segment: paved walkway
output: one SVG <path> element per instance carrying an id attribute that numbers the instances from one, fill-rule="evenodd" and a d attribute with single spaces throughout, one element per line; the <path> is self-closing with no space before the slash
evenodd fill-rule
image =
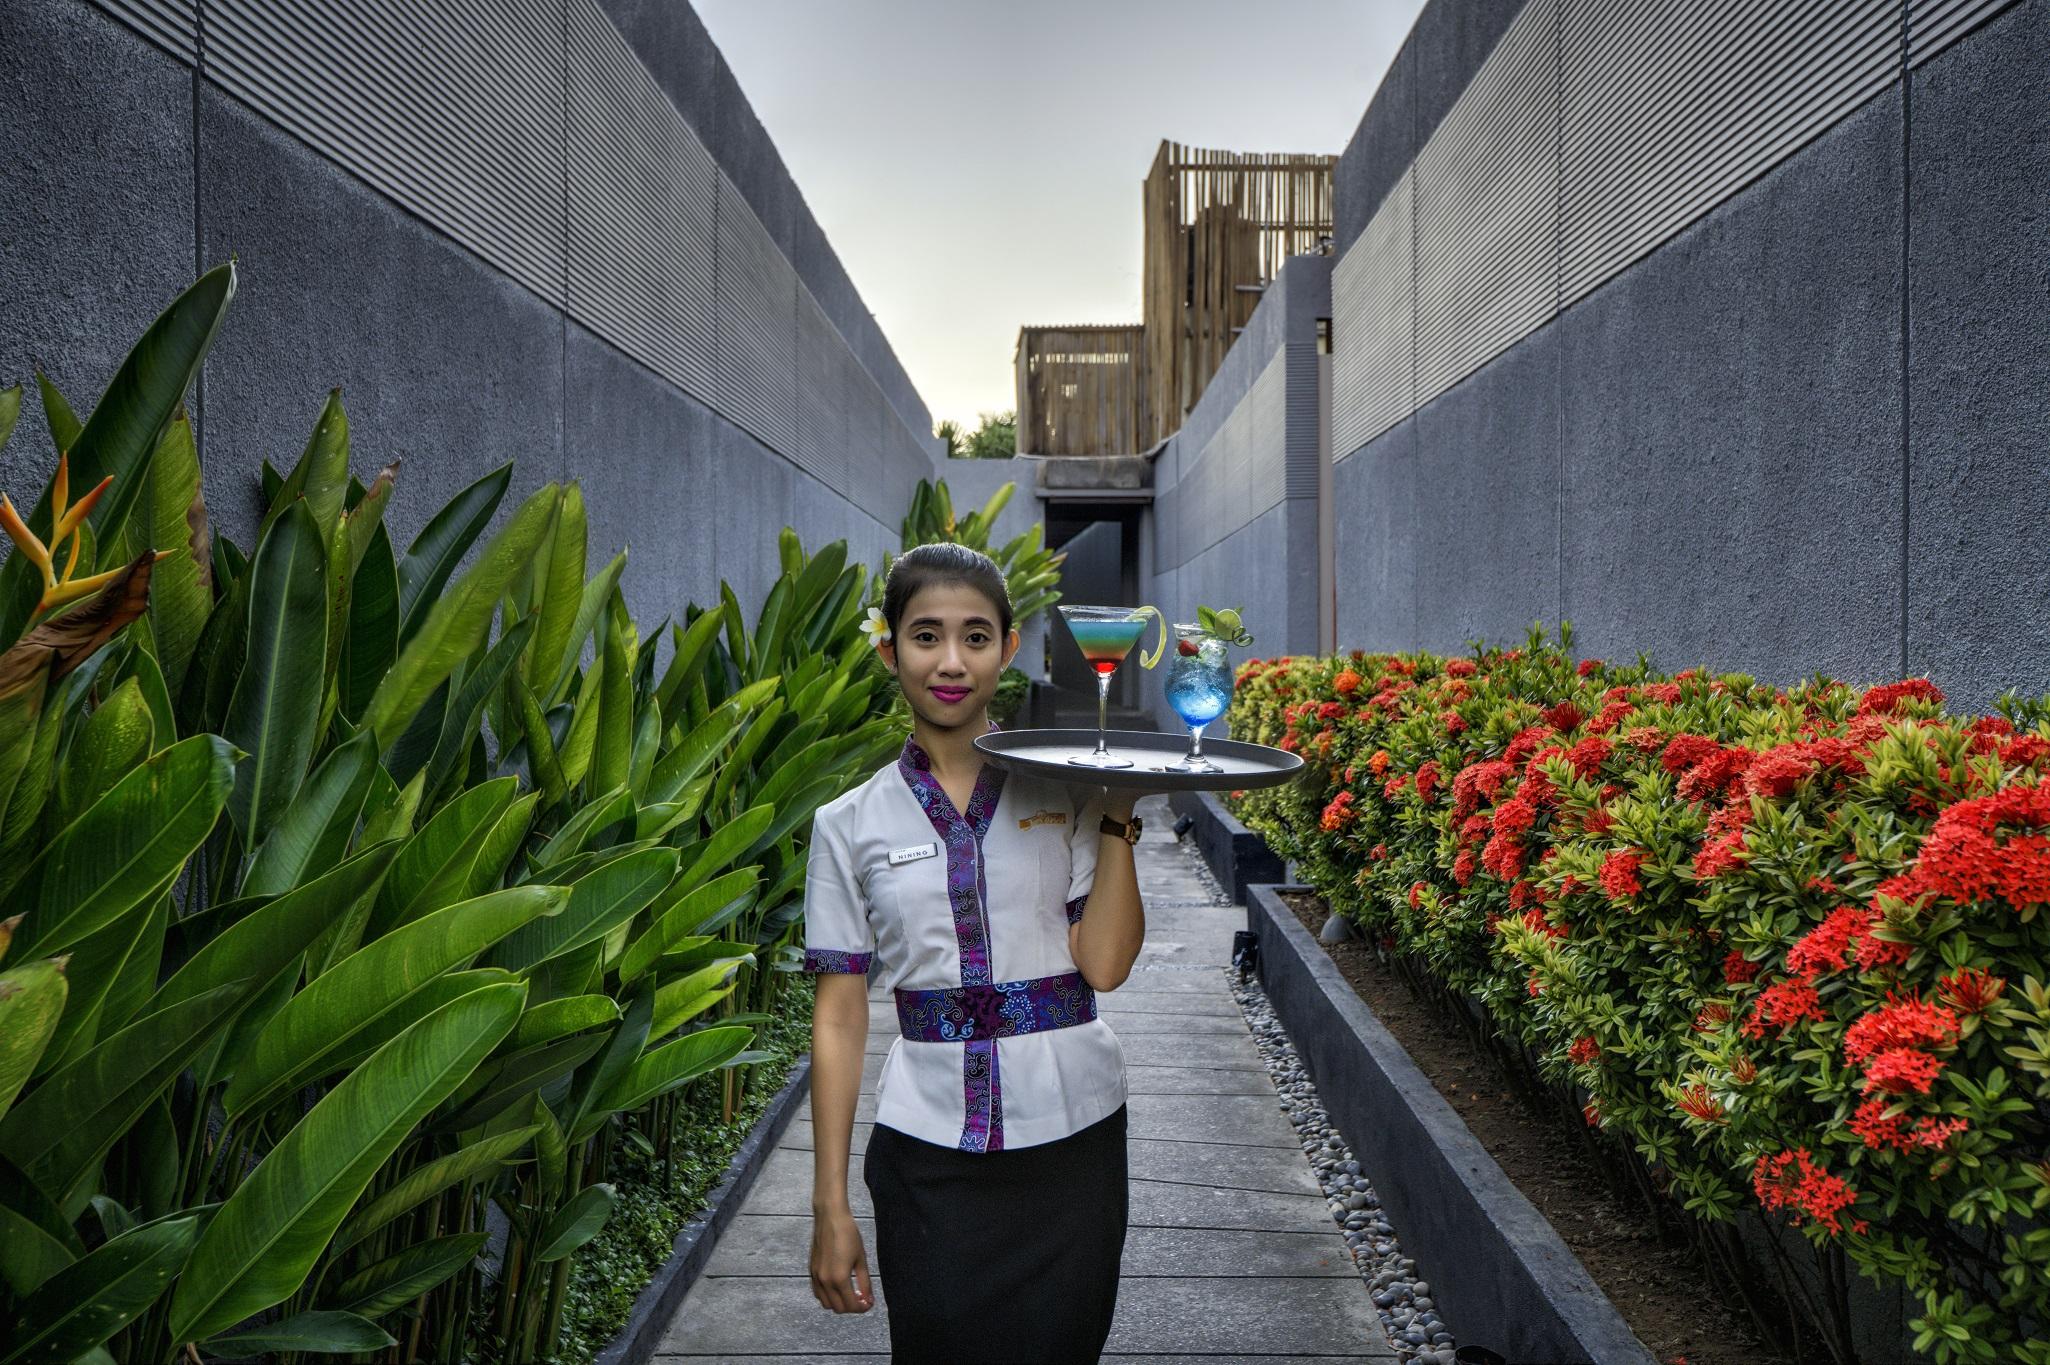
<path id="1" fill-rule="evenodd" d="M 1383 1328 L 1220 969 L 1230 958 L 1233 932 L 1246 926 L 1244 907 L 1221 905 L 1192 851 L 1176 844 L 1165 800 L 1150 797 L 1140 805 L 1148 829 L 1136 851 L 1147 907 L 1147 944 L 1124 987 L 1099 995 L 1100 1011 L 1120 1037 L 1127 1058 L 1131 1206 L 1116 1316 L 1103 1360 L 1169 1365 L 1173 1362 L 1395 1361 Z M 886 991 L 872 990 L 868 1055 L 853 1131 L 849 1196 L 870 1256 L 879 1306 L 864 1314 L 836 1315 L 817 1305 L 808 1281 L 813 1142 L 808 1098 L 765 1167 L 658 1346 L 657 1360 L 872 1362 L 888 1359 L 887 1268 L 876 1265 L 873 1219 L 861 1164 L 874 1113 L 876 1077 L 898 1026 Z"/>

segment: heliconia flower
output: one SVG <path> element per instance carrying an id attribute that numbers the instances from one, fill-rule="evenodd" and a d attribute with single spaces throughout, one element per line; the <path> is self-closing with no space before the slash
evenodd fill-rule
<path id="1" fill-rule="evenodd" d="M 32 532 L 6 495 L 0 493 L 0 526 L 42 574 L 44 588 L 35 610 L 40 612 L 95 594 L 127 571 L 125 565 L 96 575 L 74 579 L 83 543 L 82 525 L 115 477 L 109 474 L 75 503 L 68 503 L 68 452 L 61 452 L 51 491 L 53 533 L 48 547 Z M 69 536 L 73 542 L 61 575 L 54 568 L 53 553 Z M 175 552 L 167 550 L 155 552 L 157 560 Z"/>
<path id="2" fill-rule="evenodd" d="M 876 607 L 869 607 L 866 618 L 859 623 L 859 629 L 869 637 L 871 645 L 878 645 L 892 638 L 892 633 L 881 609 Z"/>

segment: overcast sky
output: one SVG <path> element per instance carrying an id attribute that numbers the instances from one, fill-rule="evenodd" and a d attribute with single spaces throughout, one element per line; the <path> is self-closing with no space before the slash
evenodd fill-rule
<path id="1" fill-rule="evenodd" d="M 1161 139 L 1230 151 L 1341 153 L 1423 0 L 1301 0 L 1281 7 L 1238 0 L 695 0 L 696 6 L 852 278 L 935 416 L 974 425 L 977 412 L 1013 407 L 1013 350 L 1020 325 L 1134 322 L 1140 318 L 1141 183 Z"/>

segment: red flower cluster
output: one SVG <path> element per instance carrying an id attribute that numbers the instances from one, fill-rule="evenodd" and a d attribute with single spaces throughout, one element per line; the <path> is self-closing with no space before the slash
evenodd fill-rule
<path id="1" fill-rule="evenodd" d="M 1527 929 L 1550 938 L 1563 940 L 1569 936 L 1569 927 L 1562 925 L 1555 925 L 1546 918 L 1542 910 L 1535 908 L 1525 910 L 1521 921 Z"/>
<path id="2" fill-rule="evenodd" d="M 1529 802 L 1521 794 L 1496 808 L 1494 816 L 1494 831 L 1482 854 L 1481 864 L 1499 879 L 1506 882 L 1516 881 L 1523 872 L 1527 851 L 1522 839 L 1534 823 L 1537 811 Z"/>
<path id="3" fill-rule="evenodd" d="M 1857 715 L 1899 715 L 1902 702 L 1911 699 L 1939 704 L 1945 699 L 1943 693 L 1926 676 L 1872 687 L 1861 697 Z"/>
<path id="4" fill-rule="evenodd" d="M 1585 718 L 1585 714 L 1579 706 L 1569 699 L 1545 709 L 1541 713 L 1546 723 L 1562 734 L 1568 733 L 1578 726 Z"/>
<path id="5" fill-rule="evenodd" d="M 1993 794 L 1953 804 L 1938 817 L 1909 877 L 1915 887 L 1960 901 L 1998 899 L 2013 908 L 2050 903 L 2050 787 L 2010 787 Z"/>
<path id="6" fill-rule="evenodd" d="M 1441 719 L 1444 729 L 1448 736 L 1460 734 L 1468 728 L 1467 724 L 1457 711 L 1448 709 L 1442 713 Z"/>
<path id="7" fill-rule="evenodd" d="M 1794 1225 L 1799 1226 L 1801 1214 L 1834 1233 L 1842 1231 L 1839 1215 L 1857 1202 L 1857 1190 L 1812 1161 L 1808 1149 L 1802 1148 L 1772 1156 L 1760 1156 L 1754 1166 L 1753 1177 L 1755 1195 L 1767 1210 L 1776 1210 L 1790 1207 L 1797 1211 Z M 1862 1220 L 1853 1228 L 1862 1229 Z"/>
<path id="8" fill-rule="evenodd" d="M 1969 1122 L 1961 1118 L 1941 1120 L 1933 1116 L 1923 1116 L 1916 1120 L 1912 1131 L 1908 1128 L 1906 1115 L 1888 1115 L 1890 1103 L 1887 1099 L 1874 1098 L 1861 1103 L 1848 1125 L 1868 1148 L 1883 1150 L 1890 1147 L 1901 1152 L 1919 1150 L 1941 1150 L 1950 1138 L 1969 1130 Z"/>
<path id="9" fill-rule="evenodd" d="M 1613 746 L 1610 741 L 1598 735 L 1590 735 L 1578 741 L 1566 754 L 1577 776 L 1584 780 L 1592 780 L 1598 776 L 1602 765 L 1613 754 Z"/>
<path id="10" fill-rule="evenodd" d="M 1602 660 L 1590 658 L 1580 661 L 1576 667 L 1576 672 L 1578 676 L 1585 678 L 1602 666 Z"/>
<path id="11" fill-rule="evenodd" d="M 1761 968 L 1761 964 L 1752 962 L 1746 959 L 1740 950 L 1732 949 L 1726 956 L 1722 965 L 1722 970 L 1725 981 L 1732 984 L 1742 984 L 1750 982 L 1757 976 Z"/>
<path id="12" fill-rule="evenodd" d="M 1802 980 L 1811 982 L 1823 974 L 1841 969 L 1846 966 L 1845 954 L 1869 934 L 1879 918 L 1875 911 L 1860 906 L 1845 906 L 1834 911 L 1820 924 L 1803 935 L 1789 950 L 1786 961 L 1787 971 Z"/>
<path id="13" fill-rule="evenodd" d="M 1445 675 L 1452 678 L 1461 678 L 1474 676 L 1478 671 L 1476 663 L 1472 659 L 1460 658 L 1448 659 L 1444 667 Z"/>
<path id="14" fill-rule="evenodd" d="M 1719 1029 L 1731 1019 L 1732 1011 L 1728 1006 L 1719 1002 L 1710 1002 L 1702 1007 L 1693 1020 L 1691 1026 L 1694 1032 L 1701 1033 L 1713 1032 Z"/>
<path id="15" fill-rule="evenodd" d="M 1980 1014 L 1992 1006 L 2006 990 L 2006 981 L 1979 968 L 1967 968 L 1941 978 L 1939 982 L 1939 999 L 1967 1014 Z"/>
<path id="16" fill-rule="evenodd" d="M 1819 1023 L 1824 1021 L 1819 995 L 1813 986 L 1802 980 L 1788 980 L 1775 983 L 1762 991 L 1741 1031 L 1746 1035 L 1762 1039 L 1768 1026 L 1781 1032 L 1802 1020 Z"/>
<path id="17" fill-rule="evenodd" d="M 1692 866 L 1695 879 L 1705 881 L 1741 867 L 1748 852 L 1745 833 L 1750 819 L 1749 802 L 1731 801 L 1712 816 L 1704 832 L 1704 844 L 1697 852 Z"/>
<path id="18" fill-rule="evenodd" d="M 1875 1089 L 1899 1095 L 1910 1089 L 1926 1094 L 1945 1063 L 1923 1049 L 1953 1047 L 1960 1035 L 1960 1023 L 1951 1008 L 1923 1003 L 1916 992 L 1901 1000 L 1889 991 L 1886 1004 L 1855 1021 L 1844 1036 L 1844 1055 L 1847 1066 L 1863 1066 L 1867 1075 L 1862 1093 L 1870 1094 Z"/>
<path id="19" fill-rule="evenodd" d="M 1680 701 L 1681 689 L 1677 683 L 1648 683 L 1640 686 L 1637 690 L 1640 695 L 1651 702 L 1666 705 L 1675 705 Z"/>
<path id="20" fill-rule="evenodd" d="M 1420 766 L 1415 775 L 1415 789 L 1420 800 L 1428 805 L 1433 800 L 1436 790 L 1442 782 L 1442 776 L 1436 760 L 1429 760 Z"/>
<path id="21" fill-rule="evenodd" d="M 1360 673 L 1348 668 L 1340 672 L 1333 680 L 1333 689 L 1342 696 L 1350 696 L 1361 686 L 1362 680 Z"/>
<path id="22" fill-rule="evenodd" d="M 1605 894 L 1613 900 L 1626 900 L 1640 893 L 1642 886 L 1637 871 L 1646 859 L 1646 854 L 1637 850 L 1621 850 L 1610 853 L 1605 859 L 1599 873 L 1600 885 Z"/>
<path id="23" fill-rule="evenodd" d="M 1455 777 L 1453 783 L 1454 804 L 1453 819 L 1462 820 L 1485 802 L 1492 803 L 1503 785 L 1514 775 L 1515 767 L 1508 761 L 1497 759 L 1472 764 L 1462 769 Z"/>
<path id="24" fill-rule="evenodd" d="M 1590 1064 L 1599 1058 L 1601 1050 L 1596 1039 L 1591 1035 L 1583 1035 L 1570 1044 L 1567 1055 L 1570 1061 L 1575 1064 Z"/>
<path id="25" fill-rule="evenodd" d="M 1357 817 L 1358 813 L 1354 808 L 1355 793 L 1349 790 L 1342 790 L 1324 807 L 1321 818 L 1321 829 L 1327 833 L 1337 833 L 1348 827 Z"/>
<path id="26" fill-rule="evenodd" d="M 1420 897 L 1427 884 L 1422 881 L 1418 881 L 1413 883 L 1409 890 L 1408 897 L 1408 902 L 1412 910 L 1420 909 Z"/>
<path id="27" fill-rule="evenodd" d="M 1456 857 L 1452 871 L 1453 879 L 1458 886 L 1465 887 L 1470 883 L 1476 870 L 1476 858 L 1473 850 L 1470 846 L 1461 849 Z"/>

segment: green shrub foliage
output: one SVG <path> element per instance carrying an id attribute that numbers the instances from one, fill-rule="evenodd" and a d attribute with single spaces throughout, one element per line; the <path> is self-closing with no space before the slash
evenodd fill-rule
<path id="1" fill-rule="evenodd" d="M 601 1231 L 615 1204 L 614 1153 L 665 1164 L 689 1147 L 683 1102 L 731 1120 L 764 1053 L 753 1045 L 798 970 L 804 838 L 812 812 L 881 763 L 902 737 L 857 628 L 869 576 L 839 542 L 811 552 L 784 530 L 779 576 L 750 620 L 733 593 L 644 631 L 625 610 L 622 553 L 591 572 L 583 492 L 551 482 L 515 498 L 510 464 L 462 490 L 401 548 L 383 516 L 404 485 L 396 463 L 360 483 L 340 393 L 328 395 L 296 464 L 262 471 L 266 510 L 249 549 L 210 532 L 182 397 L 235 292 L 229 265 L 182 294 L 141 340 L 85 422 L 38 376 L 58 475 L 27 517 L 0 506 L 14 549 L 0 578 L 0 1090 L 0 1361 L 284 1357 L 529 1361 L 556 1352 L 572 1255 Z M 0 444 L 16 433 L 20 388 L 0 393 Z"/>
<path id="2" fill-rule="evenodd" d="M 1995 716 L 1953 718 L 1926 677 L 1858 689 L 1824 677 L 1777 689 L 1746 676 L 1572 659 L 1570 626 L 1552 644 L 1536 629 L 1520 648 L 1478 648 L 1471 657 L 1375 654 L 1248 661 L 1240 670 L 1231 732 L 1302 753 L 1308 769 L 1298 784 L 1234 798 L 1234 805 L 1383 952 L 1433 985 L 1481 1004 L 1496 1033 L 1585 1100 L 1584 1120 L 1631 1151 L 1651 1182 L 1712 1229 L 1753 1215 L 1800 1231 L 1815 1263 L 1783 1285 L 1840 1360 L 1851 1352 L 1843 1264 L 1910 1293 L 1915 1347 L 1939 1360 L 2050 1361 L 2050 1231 L 2039 1224 L 2050 1190 L 2050 819 L 2050 707 L 2006 696 Z M 1735 1270 L 1734 1241 L 1709 1239 Z"/>

